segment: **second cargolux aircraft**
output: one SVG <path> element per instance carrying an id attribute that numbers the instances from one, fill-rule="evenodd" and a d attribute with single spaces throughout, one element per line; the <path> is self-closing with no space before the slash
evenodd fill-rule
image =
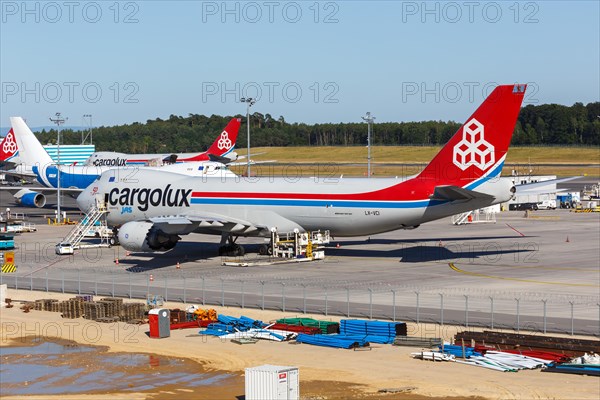
<path id="1" fill-rule="evenodd" d="M 194 232 L 220 234 L 223 242 L 229 238 L 231 254 L 243 254 L 243 248 L 234 244 L 238 236 L 269 237 L 273 227 L 280 232 L 328 230 L 335 236 L 361 236 L 402 229 L 413 229 L 426 222 L 508 201 L 513 197 L 515 189 L 509 180 L 499 179 L 527 85 L 504 85 L 496 88 L 462 126 L 419 175 L 403 180 L 387 178 L 344 178 L 336 179 L 255 177 L 214 177 L 205 179 L 158 171 L 139 171 L 133 179 L 123 178 L 108 170 L 80 194 L 77 201 L 83 212 L 98 204 L 107 206 L 107 224 L 119 227 L 119 241 L 125 249 L 133 251 L 163 251 L 174 247 L 182 235 Z"/>
<path id="2" fill-rule="evenodd" d="M 93 153 L 85 162 L 85 165 L 104 166 L 117 167 L 129 165 L 149 165 L 165 163 L 197 162 L 202 161 L 217 161 L 226 164 L 235 161 L 238 157 L 234 151 L 239 129 L 232 129 L 231 124 L 239 122 L 239 119 L 232 119 L 228 128 L 224 129 L 221 134 L 205 152 L 197 153 L 179 153 L 157 154 L 128 154 L 116 152 L 105 151 Z"/>
<path id="3" fill-rule="evenodd" d="M 105 164 L 99 165 L 54 165 L 52 160 L 41 144 L 21 117 L 11 117 L 12 132 L 19 152 L 20 166 L 25 166 L 43 187 L 31 187 L 19 188 L 9 187 L 0 189 L 4 191 L 14 192 L 14 196 L 17 202 L 25 206 L 38 207 L 44 207 L 46 203 L 45 192 L 55 192 L 59 185 L 58 180 L 60 175 L 60 186 L 63 191 L 71 195 L 78 194 L 105 171 L 109 169 L 117 169 L 122 176 L 132 176 L 140 169 L 155 169 L 196 176 L 204 176 L 212 174 L 220 175 L 225 174 L 236 175 L 220 162 L 208 161 L 192 161 L 184 163 L 163 163 L 161 159 L 156 165 L 142 166 L 125 166 Z M 213 145 L 218 147 L 221 138 L 226 137 L 236 138 L 240 127 L 240 120 L 233 117 Z M 20 176 L 20 170 L 5 172 Z M 228 147 L 233 148 L 233 144 L 227 143 Z"/>

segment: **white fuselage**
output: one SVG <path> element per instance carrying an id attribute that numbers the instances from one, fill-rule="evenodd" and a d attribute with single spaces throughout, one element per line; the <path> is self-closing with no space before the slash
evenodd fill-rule
<path id="1" fill-rule="evenodd" d="M 82 193 L 77 202 L 84 210 L 98 200 L 106 203 L 109 212 L 107 218 L 108 223 L 117 226 L 132 221 L 146 221 L 163 216 L 222 216 L 234 220 L 248 221 L 255 226 L 277 229 L 282 232 L 289 232 L 296 228 L 305 231 L 328 229 L 332 235 L 343 236 L 367 235 L 417 226 L 425 222 L 507 201 L 512 197 L 510 181 L 491 182 L 484 180 L 473 190 L 491 196 L 465 201 L 432 200 L 429 186 L 423 189 L 422 197 L 409 200 L 397 200 L 378 195 L 368 196 L 363 194 L 384 191 L 408 184 L 413 191 L 421 190 L 410 182 L 396 179 L 338 178 L 321 179 L 313 178 L 249 178 L 234 176 L 189 178 L 184 176 L 153 171 L 151 176 L 141 172 L 136 177 L 136 181 L 120 180 L 107 173 Z M 396 191 L 395 196 L 403 196 Z M 201 225 L 197 231 L 203 231 Z"/>

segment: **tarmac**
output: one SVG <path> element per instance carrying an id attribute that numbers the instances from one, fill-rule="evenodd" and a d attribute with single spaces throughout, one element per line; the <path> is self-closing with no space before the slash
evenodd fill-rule
<path id="1" fill-rule="evenodd" d="M 497 214 L 497 222 L 454 226 L 449 218 L 425 224 L 415 230 L 397 231 L 370 237 L 335 238 L 325 251 L 326 259 L 322 261 L 243 267 L 226 267 L 221 263 L 232 260 L 217 256 L 219 237 L 194 234 L 186 235 L 172 251 L 165 253 L 128 253 L 120 247 L 80 250 L 73 256 L 56 256 L 53 248 L 73 226 L 48 226 L 43 216 L 50 210 L 24 209 L 30 221 L 37 224 L 38 231 L 17 236 L 15 255 L 18 271 L 13 274 L 1 274 L 2 282 L 14 288 L 144 298 L 150 294 L 184 302 L 282 310 L 298 314 L 309 312 L 320 314 L 479 326 L 594 335 L 600 336 L 600 213 L 574 213 L 567 210 L 538 210 L 525 219 L 523 211 L 507 211 Z M 257 253 L 261 238 L 240 238 L 238 242 L 246 246 L 248 254 L 237 262 L 268 261 Z M 73 199 L 66 198 L 63 205 L 75 219 L 78 215 Z"/>

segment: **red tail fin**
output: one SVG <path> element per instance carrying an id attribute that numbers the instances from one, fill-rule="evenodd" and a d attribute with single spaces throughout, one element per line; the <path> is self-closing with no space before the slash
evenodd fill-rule
<path id="1" fill-rule="evenodd" d="M 491 177 L 500 175 L 524 96 L 526 85 L 498 85 L 479 107 L 418 176 L 419 179 L 434 179 L 443 184 L 463 186 L 469 182 L 485 176 Z"/>
<path id="2" fill-rule="evenodd" d="M 16 140 L 12 127 L 7 134 L 4 139 L 0 144 L 0 161 L 7 161 L 11 158 L 16 154 L 18 149 Z"/>
<path id="3" fill-rule="evenodd" d="M 237 118 L 232 118 L 221 134 L 217 138 L 211 146 L 207 151 L 207 154 L 211 154 L 217 156 L 225 156 L 234 149 L 236 142 L 241 122 L 241 120 Z"/>

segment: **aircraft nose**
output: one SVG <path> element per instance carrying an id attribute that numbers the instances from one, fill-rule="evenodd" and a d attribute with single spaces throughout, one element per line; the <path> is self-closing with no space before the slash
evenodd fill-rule
<path id="1" fill-rule="evenodd" d="M 95 205 L 95 194 L 94 189 L 92 184 L 81 192 L 78 196 L 76 200 L 78 206 L 81 211 L 85 213 L 89 211 L 91 207 Z M 95 190 L 97 191 L 97 186 L 95 186 Z"/>

